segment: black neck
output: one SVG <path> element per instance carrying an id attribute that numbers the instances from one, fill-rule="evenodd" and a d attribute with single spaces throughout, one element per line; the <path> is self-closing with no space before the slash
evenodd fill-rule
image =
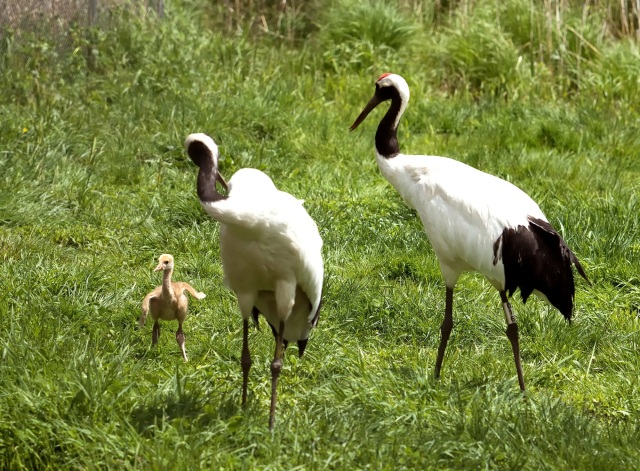
<path id="1" fill-rule="evenodd" d="M 197 180 L 197 193 L 201 202 L 216 202 L 227 198 L 228 197 L 219 193 L 216 187 L 216 173 L 212 166 L 212 165 L 203 164 L 200 168 Z"/>
<path id="2" fill-rule="evenodd" d="M 397 127 L 396 120 L 400 112 L 402 101 L 400 96 L 397 90 L 393 89 L 390 108 L 380 122 L 376 133 L 375 140 L 376 149 L 379 154 L 386 158 L 390 158 L 400 153 L 399 144 L 397 138 Z"/>

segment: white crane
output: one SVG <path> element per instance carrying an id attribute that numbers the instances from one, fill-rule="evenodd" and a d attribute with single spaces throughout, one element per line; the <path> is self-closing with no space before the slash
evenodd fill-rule
<path id="1" fill-rule="evenodd" d="M 453 325 L 453 289 L 463 271 L 475 271 L 484 275 L 499 292 L 507 324 L 506 334 L 512 346 L 520 389 L 525 390 L 519 350 L 518 327 L 507 298 L 519 287 L 524 303 L 532 293 L 554 306 L 570 321 L 572 314 L 575 288 L 571 267 L 573 263 L 582 277 L 587 278 L 577 258 L 531 198 L 511 183 L 452 159 L 437 156 L 407 155 L 400 153 L 397 135 L 399 121 L 408 104 L 410 93 L 406 82 L 400 75 L 385 73 L 376 80 L 374 95 L 349 129 L 353 131 L 379 103 L 390 100 L 390 107 L 380 122 L 375 137 L 375 146 L 377 162 L 382 174 L 400 194 L 408 206 L 417 211 L 436 255 L 446 284 L 445 313 L 441 328 L 441 338 L 435 366 L 435 378 L 439 377 L 445 350 Z"/>
<path id="2" fill-rule="evenodd" d="M 320 310 L 323 279 L 322 241 L 316 224 L 303 207 L 302 201 L 285 192 L 278 190 L 268 176 L 259 170 L 247 168 L 237 171 L 230 179 L 226 196 L 217 191 L 216 181 L 226 188 L 227 184 L 218 172 L 219 151 L 214 141 L 207 134 L 190 134 L 184 144 L 190 158 L 200 168 L 197 181 L 197 192 L 201 205 L 208 215 L 220 223 L 220 247 L 225 283 L 236 295 L 243 322 L 243 345 L 241 359 L 243 375 L 242 404 L 246 404 L 248 375 L 251 364 L 248 342 L 249 319 L 253 317 L 257 324 L 259 314 L 263 314 L 272 329 L 276 342 L 274 359 L 271 364 L 272 388 L 269 428 L 273 429 L 275 421 L 276 392 L 277 382 L 282 366 L 284 349 L 288 342 L 297 341 L 300 357 L 304 353 L 311 329 L 317 324 Z"/>

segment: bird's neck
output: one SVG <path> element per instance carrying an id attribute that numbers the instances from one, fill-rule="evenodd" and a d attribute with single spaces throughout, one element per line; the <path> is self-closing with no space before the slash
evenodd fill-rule
<path id="1" fill-rule="evenodd" d="M 215 202 L 226 198 L 228 197 L 218 192 L 216 185 L 216 172 L 212 164 L 206 163 L 200 167 L 197 180 L 197 193 L 201 202 Z"/>
<path id="2" fill-rule="evenodd" d="M 170 299 L 174 297 L 174 292 L 171 280 L 172 273 L 172 269 L 167 269 L 163 272 L 162 293 L 164 299 Z"/>
<path id="3" fill-rule="evenodd" d="M 398 124 L 406 106 L 406 103 L 397 92 L 391 100 L 391 104 L 387 112 L 379 124 L 375 138 L 376 151 L 382 156 L 386 158 L 390 158 L 398 154 L 400 151 L 397 135 Z"/>

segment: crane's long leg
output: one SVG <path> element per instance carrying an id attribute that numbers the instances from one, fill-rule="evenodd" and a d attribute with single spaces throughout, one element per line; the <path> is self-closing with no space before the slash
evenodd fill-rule
<path id="1" fill-rule="evenodd" d="M 441 327 L 441 339 L 438 351 L 435 368 L 435 377 L 439 378 L 445 350 L 453 327 L 452 309 L 453 305 L 453 288 L 446 287 L 445 314 Z"/>
<path id="2" fill-rule="evenodd" d="M 247 397 L 248 377 L 249 373 L 252 363 L 249 349 L 248 344 L 248 339 L 249 321 L 245 319 L 243 322 L 243 344 L 241 358 L 241 363 L 243 374 L 242 404 L 245 405 Z"/>
<path id="3" fill-rule="evenodd" d="M 500 291 L 501 299 L 507 325 L 506 334 L 511 343 L 516 367 L 519 384 L 521 391 L 525 391 L 525 386 L 520 357 L 518 327 L 509 302 L 504 291 Z"/>
<path id="4" fill-rule="evenodd" d="M 272 389 L 270 413 L 269 428 L 272 431 L 275 423 L 275 414 L 277 395 L 277 381 L 282 368 L 283 358 L 282 360 L 283 352 L 283 344 L 284 322 L 281 320 L 276 339 L 276 345 L 274 359 L 271 365 L 272 379 Z"/>
<path id="5" fill-rule="evenodd" d="M 181 323 L 180 323 L 176 332 L 176 338 L 177 342 L 181 349 L 184 361 L 187 362 L 188 360 L 185 348 L 185 338 Z"/>
<path id="6" fill-rule="evenodd" d="M 160 334 L 160 326 L 158 321 L 156 320 L 154 323 L 152 331 L 152 345 L 157 345 Z"/>

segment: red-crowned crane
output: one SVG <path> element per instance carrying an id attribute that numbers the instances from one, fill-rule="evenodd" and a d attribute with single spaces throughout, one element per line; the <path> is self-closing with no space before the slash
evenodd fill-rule
<path id="1" fill-rule="evenodd" d="M 449 158 L 434 156 L 401 154 L 397 138 L 398 124 L 411 95 L 407 83 L 400 75 L 385 73 L 376 80 L 374 95 L 349 129 L 353 131 L 379 103 L 391 100 L 390 107 L 380 122 L 375 137 L 375 147 L 377 162 L 382 174 L 400 194 L 409 207 L 417 211 L 436 255 L 446 284 L 445 313 L 441 328 L 441 338 L 435 365 L 435 377 L 439 378 L 445 350 L 453 325 L 453 289 L 463 271 L 475 271 L 484 275 L 499 292 L 507 324 L 506 334 L 512 346 L 520 389 L 525 390 L 519 350 L 518 327 L 507 297 L 519 288 L 524 303 L 532 292 L 558 309 L 567 320 L 571 320 L 575 288 L 572 270 L 573 263 L 582 277 L 587 278 L 577 258 L 531 198 L 511 183 Z"/>
<path id="2" fill-rule="evenodd" d="M 143 299 L 139 324 L 143 328 L 149 311 L 154 321 L 152 332 L 152 345 L 157 345 L 160 333 L 159 320 L 178 320 L 178 327 L 176 334 L 176 340 L 181 349 L 184 361 L 188 361 L 185 346 L 185 337 L 182 327 L 188 312 L 188 298 L 184 292 L 187 292 L 197 299 L 202 299 L 206 297 L 204 293 L 196 291 L 191 285 L 185 282 L 176 282 L 171 280 L 174 267 L 174 257 L 169 254 L 162 254 L 154 271 L 163 271 L 163 280 L 162 285 L 157 287 Z"/>
<path id="3" fill-rule="evenodd" d="M 208 215 L 220 223 L 220 248 L 225 284 L 236 294 L 239 309 L 243 319 L 243 344 L 241 358 L 243 374 L 242 405 L 246 403 L 248 377 L 251 361 L 248 344 L 249 319 L 253 317 L 257 324 L 259 314 L 263 314 L 272 329 L 276 342 L 274 358 L 271 364 L 272 388 L 269 428 L 274 429 L 277 381 L 282 367 L 284 350 L 289 342 L 297 341 L 300 357 L 304 353 L 311 329 L 317 324 L 320 310 L 323 280 L 322 241 L 316 224 L 303 207 L 302 202 L 288 193 L 278 190 L 270 178 L 259 170 L 247 168 L 237 171 L 228 182 L 228 196 L 221 194 L 216 187 L 216 182 L 227 187 L 218 170 L 219 151 L 214 141 L 207 134 L 190 134 L 185 141 L 186 151 L 193 162 L 198 166 L 197 193 L 202 207 Z"/>

